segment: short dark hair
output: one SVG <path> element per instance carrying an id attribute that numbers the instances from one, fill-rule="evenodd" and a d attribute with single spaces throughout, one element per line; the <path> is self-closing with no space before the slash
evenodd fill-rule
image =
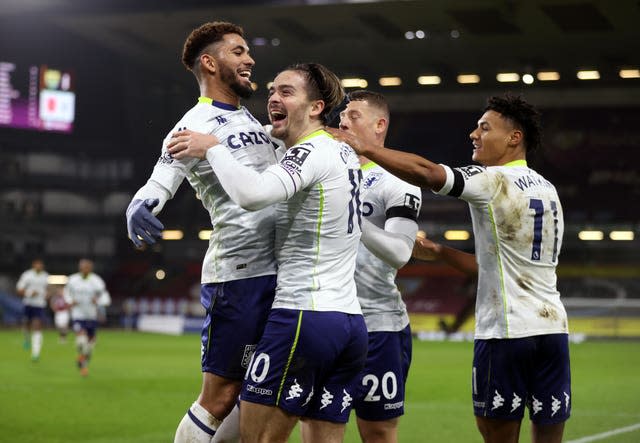
<path id="1" fill-rule="evenodd" d="M 341 85 L 340 79 L 330 70 L 321 64 L 315 63 L 299 63 L 288 66 L 285 70 L 290 71 L 298 71 L 305 77 L 307 86 L 306 91 L 310 99 L 315 100 L 323 100 L 325 105 L 320 117 L 326 123 L 333 119 L 333 110 L 345 104 L 346 94 Z"/>
<path id="2" fill-rule="evenodd" d="M 193 71 L 199 57 L 202 53 L 210 44 L 218 42 L 222 40 L 224 35 L 234 33 L 244 38 L 244 31 L 240 26 L 227 22 L 217 21 L 206 23 L 193 30 L 187 38 L 183 46 L 182 59 L 182 63 L 188 70 Z"/>
<path id="3" fill-rule="evenodd" d="M 540 112 L 532 105 L 527 102 L 519 95 L 515 95 L 507 93 L 502 96 L 493 96 L 488 99 L 486 108 L 484 110 L 485 112 L 491 110 L 501 114 L 505 118 L 509 120 L 519 129 L 524 132 L 524 143 L 526 151 L 529 153 L 533 152 L 539 148 L 541 143 L 541 131 Z"/>
<path id="4" fill-rule="evenodd" d="M 388 104 L 383 94 L 374 91 L 366 90 L 357 90 L 349 93 L 348 96 L 350 101 L 367 101 L 370 105 L 375 107 L 383 111 L 388 120 L 390 113 Z"/>

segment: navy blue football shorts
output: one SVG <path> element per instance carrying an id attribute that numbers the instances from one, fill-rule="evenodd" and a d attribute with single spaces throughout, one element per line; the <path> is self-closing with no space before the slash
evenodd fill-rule
<path id="1" fill-rule="evenodd" d="M 474 414 L 477 416 L 519 421 L 523 418 L 525 405 L 529 408 L 529 416 L 532 422 L 543 425 L 560 423 L 569 419 L 571 408 L 571 389 L 568 334 L 550 334 L 514 339 L 475 340 L 472 379 Z"/>
<path id="2" fill-rule="evenodd" d="M 201 356 L 202 371 L 237 380 L 242 380 L 257 344 L 263 332 L 275 294 L 276 275 L 268 275 L 219 283 L 205 284 L 201 286 L 201 302 L 206 311 L 201 337 L 202 341 Z"/>
<path id="3" fill-rule="evenodd" d="M 365 363 L 367 351 L 367 331 L 363 316 L 338 312 L 305 311 L 290 309 L 272 309 L 262 338 L 255 352 L 241 391 L 241 400 L 278 407 L 293 415 L 337 423 L 346 423 L 352 408 L 359 374 Z"/>
<path id="4" fill-rule="evenodd" d="M 381 421 L 393 419 L 404 414 L 405 387 L 412 354 L 412 340 L 410 326 L 406 326 L 403 330 L 395 332 L 369 332 L 369 341 L 366 365 L 359 378 L 359 385 L 354 408 L 357 416 L 362 419 L 372 421 Z"/>

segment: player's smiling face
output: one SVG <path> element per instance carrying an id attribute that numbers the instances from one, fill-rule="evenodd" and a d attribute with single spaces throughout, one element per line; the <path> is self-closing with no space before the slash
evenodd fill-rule
<path id="1" fill-rule="evenodd" d="M 482 117 L 478 120 L 477 126 L 469 135 L 472 141 L 473 149 L 472 159 L 484 166 L 494 166 L 501 165 L 507 162 L 505 160 L 510 153 L 509 146 L 509 141 L 514 130 L 514 127 L 508 119 L 503 118 L 501 114 L 493 110 L 489 110 L 484 113 Z"/>
<path id="2" fill-rule="evenodd" d="M 323 102 L 319 100 L 311 100 L 307 93 L 305 76 L 301 72 L 288 70 L 280 73 L 275 79 L 269 91 L 268 110 L 269 119 L 273 127 L 271 134 L 276 138 L 283 140 L 287 147 L 293 146 L 298 140 L 309 133 L 318 122 L 313 116 L 318 117 L 323 108 Z"/>
<path id="3" fill-rule="evenodd" d="M 216 58 L 218 70 L 218 74 L 223 82 L 231 87 L 234 92 L 242 98 L 249 98 L 253 92 L 250 80 L 253 66 L 255 62 L 249 54 L 249 48 L 245 40 L 238 34 L 231 33 L 223 35 L 223 40 L 217 44 L 216 53 Z"/>

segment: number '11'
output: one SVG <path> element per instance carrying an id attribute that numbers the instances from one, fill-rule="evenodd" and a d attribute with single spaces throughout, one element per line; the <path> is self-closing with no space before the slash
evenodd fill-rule
<path id="1" fill-rule="evenodd" d="M 541 257 L 542 231 L 543 223 L 544 205 L 542 200 L 536 199 L 530 199 L 529 208 L 534 210 L 534 233 L 533 237 L 531 259 L 535 261 L 539 261 Z M 558 229 L 557 205 L 555 201 L 550 201 L 550 204 L 553 216 L 554 228 L 554 238 L 552 262 L 555 262 L 557 257 Z"/>

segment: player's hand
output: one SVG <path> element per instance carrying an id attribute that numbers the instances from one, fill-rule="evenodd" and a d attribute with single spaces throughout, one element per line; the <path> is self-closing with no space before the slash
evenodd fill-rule
<path id="1" fill-rule="evenodd" d="M 208 149 L 221 143 L 215 135 L 199 133 L 189 130 L 183 130 L 173 134 L 167 145 L 167 149 L 173 158 L 180 160 L 187 157 L 204 159 Z"/>
<path id="2" fill-rule="evenodd" d="M 426 237 L 426 233 L 423 231 L 418 231 L 414 245 L 412 255 L 412 257 L 420 260 L 431 261 L 435 260 L 439 258 L 442 246 L 439 244 L 432 241 Z"/>
<path id="3" fill-rule="evenodd" d="M 366 146 L 360 139 L 353 134 L 343 130 L 329 127 L 326 127 L 325 130 L 331 134 L 334 138 L 338 140 L 346 143 L 350 145 L 357 154 L 364 154 Z"/>
<path id="4" fill-rule="evenodd" d="M 162 236 L 163 225 L 150 211 L 159 204 L 159 199 L 136 199 L 131 202 L 128 207 L 126 213 L 128 236 L 137 248 L 143 248 L 144 243 L 151 245 L 155 243 L 156 239 L 160 239 Z"/>

